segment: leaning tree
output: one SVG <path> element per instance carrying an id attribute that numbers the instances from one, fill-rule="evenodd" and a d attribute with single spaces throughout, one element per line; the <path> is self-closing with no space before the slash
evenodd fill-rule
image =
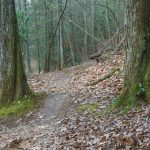
<path id="1" fill-rule="evenodd" d="M 139 99 L 150 102 L 150 0 L 129 0 L 128 3 L 128 11 L 127 15 L 128 19 L 128 25 L 127 34 L 128 46 L 126 62 L 126 70 L 124 86 L 122 95 L 122 99 L 123 99 L 125 103 L 127 100 L 131 100 L 131 101 Z"/>
<path id="2" fill-rule="evenodd" d="M 22 58 L 21 53 L 21 49 L 19 36 L 18 27 L 15 9 L 15 4 L 14 0 L 0 0 L 0 105 L 4 105 L 12 103 L 13 101 L 30 94 L 31 93 L 27 83 L 26 77 L 24 71 Z"/>

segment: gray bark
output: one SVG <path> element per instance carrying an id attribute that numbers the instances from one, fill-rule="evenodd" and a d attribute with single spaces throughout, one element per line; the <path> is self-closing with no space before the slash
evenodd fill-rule
<path id="1" fill-rule="evenodd" d="M 25 75 L 23 65 L 21 53 L 21 49 L 19 36 L 17 20 L 15 10 L 15 5 L 14 0 L 1 0 L 0 3 L 0 42 L 1 66 L 0 77 L 1 75 L 0 92 L 0 105 L 5 105 L 11 103 L 15 100 L 19 99 L 19 98 L 24 96 L 30 94 L 30 92 Z"/>

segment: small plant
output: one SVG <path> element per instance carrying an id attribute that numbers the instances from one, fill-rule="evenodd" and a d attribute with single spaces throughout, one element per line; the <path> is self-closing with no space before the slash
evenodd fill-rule
<path id="1" fill-rule="evenodd" d="M 127 100 L 128 99 L 124 100 L 120 97 L 114 99 L 111 106 L 109 111 L 119 110 L 117 111 L 119 111 L 118 114 L 119 115 L 125 114 L 129 112 L 131 111 L 129 110 L 133 110 L 131 109 L 138 106 L 138 102 L 136 96 L 131 96 L 131 98 Z"/>
<path id="2" fill-rule="evenodd" d="M 145 91 L 144 87 L 141 82 L 140 84 L 139 82 L 138 86 L 138 90 L 136 94 L 138 96 L 142 95 Z"/>

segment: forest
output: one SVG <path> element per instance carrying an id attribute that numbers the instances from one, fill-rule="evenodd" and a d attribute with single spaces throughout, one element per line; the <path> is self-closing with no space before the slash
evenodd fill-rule
<path id="1" fill-rule="evenodd" d="M 150 10 L 150 0 L 0 0 L 0 150 L 101 150 L 150 150 Z"/>
<path id="2" fill-rule="evenodd" d="M 99 1 L 89 0 L 85 0 L 80 2 L 79 0 L 71 1 L 70 0 L 66 1 L 62 0 L 58 1 L 51 0 L 47 1 L 23 1 L 19 0 L 21 1 L 16 1 L 17 14 L 19 27 L 19 31 L 21 38 L 23 52 L 24 63 L 26 67 L 26 73 L 37 72 L 46 72 L 53 71 L 58 69 L 60 70 L 66 67 L 75 65 L 88 60 L 89 56 L 94 53 L 98 51 L 98 47 L 104 46 L 105 49 L 111 47 L 115 49 L 117 45 L 115 42 L 120 42 L 124 36 L 123 33 L 117 33 L 115 32 L 123 32 L 124 18 L 125 18 L 124 13 L 125 6 L 124 2 L 109 1 L 103 0 Z M 115 33 L 115 37 L 109 42 Z M 120 30 L 121 26 L 123 28 Z M 111 46 L 109 45 L 114 44 Z"/>

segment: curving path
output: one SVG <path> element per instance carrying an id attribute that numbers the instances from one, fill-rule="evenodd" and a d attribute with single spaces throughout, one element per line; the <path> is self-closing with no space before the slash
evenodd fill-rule
<path id="1" fill-rule="evenodd" d="M 77 69 L 69 72 L 67 71 L 59 72 L 55 73 L 55 76 L 53 80 L 49 79 L 47 80 L 46 85 L 47 83 L 46 88 L 50 88 L 49 89 L 48 95 L 42 107 L 34 112 L 31 112 L 25 115 L 24 118 L 19 118 L 15 121 L 10 119 L 0 119 L 0 150 L 18 150 L 22 149 L 23 150 L 27 149 L 32 150 L 43 150 L 47 149 L 52 150 L 54 150 L 50 148 L 46 148 L 47 139 L 49 142 L 51 133 L 54 132 L 55 124 L 58 124 L 61 120 L 61 119 L 66 113 L 73 99 L 71 90 L 67 87 L 67 83 L 68 83 L 72 76 L 80 71 L 84 68 Z M 49 137 L 49 139 L 46 138 Z M 42 146 L 45 145 L 45 147 Z"/>

